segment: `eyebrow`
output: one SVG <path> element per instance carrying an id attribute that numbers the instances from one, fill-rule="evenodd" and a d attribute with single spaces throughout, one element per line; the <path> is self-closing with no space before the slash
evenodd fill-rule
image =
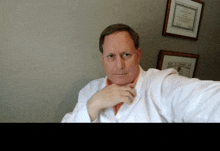
<path id="1" fill-rule="evenodd" d="M 129 50 L 126 50 L 122 52 L 119 54 L 129 53 L 133 53 Z M 112 54 L 116 54 L 114 52 L 111 52 L 107 53 L 107 55 Z"/>
<path id="2" fill-rule="evenodd" d="M 116 55 L 113 53 L 107 53 L 106 56 L 112 55 Z"/>

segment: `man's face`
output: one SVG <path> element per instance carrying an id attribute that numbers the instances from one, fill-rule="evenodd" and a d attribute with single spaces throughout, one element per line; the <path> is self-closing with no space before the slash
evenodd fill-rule
<path id="1" fill-rule="evenodd" d="M 127 31 L 120 31 L 114 33 L 110 35 L 105 36 L 103 47 L 103 52 L 101 55 L 102 62 L 105 73 L 109 80 L 114 84 L 121 85 L 125 85 L 133 82 L 137 77 L 139 73 L 139 64 L 140 60 L 141 52 L 140 48 L 138 49 L 135 48 L 134 42 L 130 35 Z"/>

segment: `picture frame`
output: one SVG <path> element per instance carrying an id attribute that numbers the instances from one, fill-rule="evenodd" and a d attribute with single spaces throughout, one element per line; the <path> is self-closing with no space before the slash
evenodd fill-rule
<path id="1" fill-rule="evenodd" d="M 158 55 L 157 68 L 157 69 L 162 70 L 168 69 L 169 68 L 173 68 L 177 70 L 179 74 L 179 75 L 184 76 L 190 78 L 194 78 L 197 65 L 199 57 L 199 55 L 186 53 L 170 51 L 162 50 L 161 49 Z"/>
<path id="2" fill-rule="evenodd" d="M 165 16 L 163 31 L 162 35 L 165 36 L 171 36 L 183 38 L 187 39 L 198 40 L 199 33 L 205 2 L 204 2 L 197 0 L 168 0 L 167 3 L 166 15 Z"/>

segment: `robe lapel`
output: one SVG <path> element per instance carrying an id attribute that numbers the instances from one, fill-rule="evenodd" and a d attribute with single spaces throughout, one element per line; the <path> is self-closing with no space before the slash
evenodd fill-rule
<path id="1" fill-rule="evenodd" d="M 100 114 L 100 122 L 137 122 L 140 117 L 136 115 L 139 115 L 138 109 L 144 110 L 144 112 L 142 115 L 143 117 L 143 114 L 147 114 L 145 110 L 146 107 L 147 106 L 142 104 L 146 102 L 145 101 L 144 99 L 140 100 L 144 94 L 145 86 L 143 82 L 144 80 L 144 72 L 143 70 L 139 65 L 140 69 L 140 74 L 136 85 L 135 88 L 137 95 L 134 99 L 131 105 L 129 105 L 125 103 L 123 104 L 116 115 L 117 116 L 115 116 L 113 108 L 104 109 Z M 139 102 L 141 101 L 143 103 L 141 103 Z"/>
<path id="2" fill-rule="evenodd" d="M 113 108 L 107 108 L 109 109 L 105 109 L 101 111 L 99 118 L 100 118 L 100 122 L 107 122 L 105 123 L 114 122 L 118 122 L 114 114 L 114 112 Z"/>
<path id="3" fill-rule="evenodd" d="M 133 107 L 134 109 L 136 105 L 137 105 L 141 98 L 141 96 L 142 95 L 138 94 L 137 95 L 133 101 L 132 104 L 129 105 L 125 103 L 123 104 L 116 115 L 116 117 L 117 121 L 121 122 L 125 122 L 128 118 L 128 116 L 132 113 Z"/>
<path id="4" fill-rule="evenodd" d="M 125 103 L 122 105 L 118 112 L 116 116 L 116 119 L 120 122 L 125 122 L 132 113 L 133 115 L 133 110 L 140 101 L 144 92 L 143 85 L 144 77 L 144 73 L 143 69 L 139 66 L 140 68 L 140 72 L 137 83 L 136 82 L 135 90 L 137 94 L 137 95 L 134 99 L 131 105 L 129 105 Z M 135 122 L 135 119 L 131 119 L 129 121 L 131 120 L 131 122 Z"/>

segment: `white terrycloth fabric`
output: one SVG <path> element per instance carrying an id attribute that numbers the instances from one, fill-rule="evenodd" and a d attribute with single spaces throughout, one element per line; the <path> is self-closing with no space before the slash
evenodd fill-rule
<path id="1" fill-rule="evenodd" d="M 149 69 L 148 71 L 144 71 L 140 66 L 140 74 L 135 88 L 137 95 L 134 99 L 131 105 L 123 104 L 116 115 L 115 117 L 114 113 L 113 108 L 105 109 L 101 111 L 99 116 L 94 122 L 220 122 L 220 82 L 214 81 L 203 81 L 198 79 L 192 78 L 188 78 L 178 75 L 177 71 L 173 69 L 169 69 L 161 71 L 156 69 Z M 73 112 L 67 114 L 63 117 L 62 122 L 91 122 L 87 109 L 87 101 L 96 93 L 105 87 L 106 83 L 107 77 L 92 81 L 87 85 L 80 91 L 77 104 Z"/>

